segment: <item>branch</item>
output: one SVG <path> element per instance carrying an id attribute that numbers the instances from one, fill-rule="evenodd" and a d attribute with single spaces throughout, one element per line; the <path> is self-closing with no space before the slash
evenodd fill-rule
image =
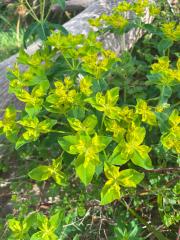
<path id="1" fill-rule="evenodd" d="M 142 171 L 149 173 L 157 173 L 164 174 L 168 172 L 176 172 L 180 171 L 180 167 L 175 168 L 171 167 L 169 168 L 162 168 L 158 169 L 144 170 Z"/>

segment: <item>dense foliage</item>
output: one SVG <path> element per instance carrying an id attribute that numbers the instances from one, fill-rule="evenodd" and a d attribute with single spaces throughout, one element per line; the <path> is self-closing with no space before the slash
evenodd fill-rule
<path id="1" fill-rule="evenodd" d="M 39 211 L 30 213 L 28 208 L 24 213 L 20 212 L 18 218 L 10 217 L 8 224 L 11 233 L 9 239 L 53 240 L 58 239 L 98 239 L 98 237 L 84 238 L 78 233 L 78 228 L 68 230 L 67 225 L 72 227 L 73 215 L 69 221 L 65 218 L 71 197 L 69 191 L 73 191 L 72 187 L 78 188 L 82 198 L 78 200 L 80 216 L 84 216 L 79 227 L 90 214 L 82 203 L 94 198 L 100 200 L 100 210 L 111 211 L 113 216 L 122 216 L 111 208 L 102 206 L 114 202 L 119 208 L 117 200 L 158 239 L 169 239 L 152 225 L 135 211 L 142 207 L 144 200 L 147 211 L 153 211 L 151 196 L 155 197 L 163 224 L 167 227 L 175 226 L 180 218 L 177 208 L 179 189 L 179 182 L 175 173 L 178 169 L 180 149 L 180 117 L 178 112 L 179 102 L 180 60 L 177 45 L 180 38 L 180 26 L 169 17 L 167 22 L 162 18 L 160 9 L 147 1 L 138 0 L 131 4 L 124 1 L 115 8 L 110 16 L 104 14 L 97 19 L 90 20 L 90 24 L 97 30 L 91 31 L 88 36 L 80 35 L 73 36 L 69 33 L 57 31 L 52 33 L 43 43 L 42 48 L 30 56 L 24 50 L 20 51 L 17 64 L 8 72 L 9 84 L 9 92 L 15 95 L 17 99 L 24 103 L 24 110 L 18 110 L 10 105 L 5 111 L 4 117 L 0 122 L 1 131 L 26 160 L 28 154 L 36 158 L 29 167 L 28 176 L 32 179 L 41 182 L 48 181 L 48 194 L 54 198 L 60 195 L 57 185 L 68 198 L 59 200 L 55 203 L 49 217 Z M 124 51 L 120 57 L 113 51 L 104 49 L 103 44 L 97 40 L 99 36 L 111 32 L 122 36 L 133 28 L 139 28 L 147 31 L 143 41 L 138 42 L 135 48 L 128 52 Z M 140 239 L 136 219 L 127 228 L 122 223 L 114 228 L 114 233 L 105 239 Z M 151 15 L 157 19 L 153 24 L 144 24 L 143 17 L 148 8 Z M 133 18 L 125 18 L 123 14 L 130 11 L 133 13 Z M 88 195 L 78 179 L 88 188 L 93 186 Z M 27 67 L 23 73 L 20 69 L 19 64 L 23 64 Z M 58 207 L 58 201 L 66 207 Z"/>

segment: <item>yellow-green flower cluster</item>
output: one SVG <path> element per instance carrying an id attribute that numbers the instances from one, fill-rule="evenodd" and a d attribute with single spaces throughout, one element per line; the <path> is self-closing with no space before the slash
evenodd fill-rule
<path id="1" fill-rule="evenodd" d="M 145 100 L 139 99 L 137 101 L 136 109 L 136 113 L 141 115 L 142 117 L 142 121 L 148 123 L 149 125 L 156 126 L 157 124 L 156 118 L 155 114 L 147 104 Z"/>
<path id="2" fill-rule="evenodd" d="M 55 87 L 56 88 L 52 89 L 48 97 L 46 98 L 47 108 L 49 111 L 54 112 L 64 113 L 71 107 L 73 103 L 75 103 L 77 95 L 77 91 L 73 88 L 73 83 L 69 78 L 65 78 L 64 83 L 61 81 L 57 81 L 54 83 Z"/>
<path id="3" fill-rule="evenodd" d="M 132 9 L 132 4 L 127 2 L 128 1 L 123 1 L 119 3 L 118 6 L 113 9 L 114 12 L 122 13 L 123 12 L 131 11 Z"/>
<path id="4" fill-rule="evenodd" d="M 170 68 L 170 61 L 168 57 L 164 56 L 159 58 L 158 57 L 158 62 L 151 65 L 152 68 L 151 73 L 154 74 L 159 74 L 161 75 L 159 84 L 161 85 L 168 86 L 173 85 L 176 81 L 180 81 L 180 69 L 179 64 L 180 60 L 178 58 L 177 65 L 177 69 L 174 69 Z"/>
<path id="5" fill-rule="evenodd" d="M 124 13 L 129 11 L 134 12 L 137 16 L 142 17 L 143 17 L 146 11 L 146 9 L 148 9 L 151 15 L 154 16 L 158 14 L 159 14 L 160 10 L 154 3 L 150 3 L 149 0 L 138 0 L 132 3 L 128 3 L 127 1 L 123 1 L 119 3 L 117 7 L 113 8 L 113 11 L 111 15 L 103 14 L 99 17 L 95 19 L 90 19 L 89 22 L 92 26 L 94 26 L 98 28 L 102 26 L 110 26 L 118 30 L 122 33 L 127 25 L 128 25 L 129 21 L 128 19 L 124 17 Z"/>
<path id="6" fill-rule="evenodd" d="M 110 26 L 114 28 L 119 30 L 119 31 L 123 32 L 124 28 L 128 25 L 128 20 L 124 17 L 118 13 L 115 12 L 111 15 L 103 14 L 98 18 L 94 19 L 90 19 L 89 22 L 92 26 L 98 27 L 103 26 L 103 27 Z"/>
<path id="7" fill-rule="evenodd" d="M 144 16 L 145 11 L 149 4 L 149 1 L 147 0 L 138 0 L 135 2 L 134 3 L 132 7 L 132 10 L 139 16 L 141 17 Z"/>
<path id="8" fill-rule="evenodd" d="M 82 62 L 82 65 L 85 71 L 89 73 L 93 76 L 98 80 L 102 75 L 104 73 L 111 67 L 113 63 L 118 61 L 119 60 L 114 52 L 110 50 L 104 50 L 101 54 L 101 56 L 97 53 L 88 54 L 85 56 L 81 58 Z"/>
<path id="9" fill-rule="evenodd" d="M 170 104 L 165 103 L 163 104 L 158 104 L 155 108 L 155 112 L 162 112 L 166 109 L 170 107 Z"/>
<path id="10" fill-rule="evenodd" d="M 165 148 L 169 150 L 170 149 L 177 153 L 178 155 L 180 152 L 180 118 L 178 110 L 174 110 L 171 114 L 169 118 L 169 123 L 171 127 L 170 128 L 168 132 L 162 135 L 161 140 L 162 143 Z"/>
<path id="11" fill-rule="evenodd" d="M 136 13 L 136 15 L 141 17 L 144 16 L 146 9 L 148 8 L 151 15 L 154 16 L 158 14 L 159 14 L 160 10 L 154 3 L 151 3 L 147 0 L 138 0 L 132 3 L 128 3 L 127 1 L 123 1 L 118 4 L 119 5 L 112 10 L 117 13 L 121 13 L 129 11 Z"/>
<path id="12" fill-rule="evenodd" d="M 150 15 L 155 16 L 159 14 L 160 14 L 160 8 L 157 7 L 156 4 L 152 3 L 149 4 L 149 9 Z"/>
<path id="13" fill-rule="evenodd" d="M 90 32 L 87 37 L 86 37 L 84 42 L 83 45 L 78 46 L 78 50 L 77 51 L 80 58 L 88 54 L 88 53 L 91 54 L 99 52 L 102 52 L 104 50 L 103 45 L 103 43 L 97 40 L 98 35 L 94 32 Z"/>
<path id="14" fill-rule="evenodd" d="M 47 119 L 40 122 L 38 118 L 36 117 L 30 118 L 32 117 L 26 117 L 21 120 L 17 122 L 19 124 L 25 128 L 25 130 L 23 134 L 22 133 L 22 138 L 26 141 L 36 141 L 40 135 L 42 133 L 46 133 L 50 132 L 52 127 L 56 124 L 57 121 L 52 119 Z"/>
<path id="15" fill-rule="evenodd" d="M 78 57 L 78 51 L 77 53 L 78 46 L 80 46 L 84 41 L 84 37 L 86 37 L 82 34 L 75 35 L 75 36 L 71 34 L 65 35 L 64 35 L 58 31 L 52 34 L 52 35 L 48 37 L 48 41 L 47 42 L 49 45 L 54 47 L 61 52 L 64 56 L 68 57 L 72 57 L 73 58 Z"/>
<path id="16" fill-rule="evenodd" d="M 173 40 L 171 41 L 179 41 L 180 39 L 180 24 L 176 25 L 176 22 L 168 22 L 170 23 L 166 23 L 162 24 L 162 25 L 161 29 L 166 38 Z"/>
<path id="17" fill-rule="evenodd" d="M 5 111 L 3 120 L 0 120 L 0 134 L 3 133 L 4 133 L 7 139 L 11 141 L 15 140 L 14 139 L 14 134 L 15 136 L 18 132 L 18 129 L 16 123 L 16 109 L 15 109 L 11 107 L 7 107 Z"/>
<path id="18" fill-rule="evenodd" d="M 112 14 L 111 16 L 103 14 L 101 17 L 101 21 L 107 25 L 109 25 L 117 29 L 123 30 L 127 25 L 128 24 L 128 20 L 124 17 L 116 13 Z"/>
<path id="19" fill-rule="evenodd" d="M 92 87 L 92 83 L 90 79 L 91 78 L 83 77 L 80 81 L 80 92 L 84 94 L 86 96 L 92 95 L 90 94 L 93 92 L 91 88 Z"/>

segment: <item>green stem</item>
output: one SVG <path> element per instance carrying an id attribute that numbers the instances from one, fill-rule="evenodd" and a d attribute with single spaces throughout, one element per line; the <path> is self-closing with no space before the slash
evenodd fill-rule
<path id="1" fill-rule="evenodd" d="M 46 21 L 49 16 L 51 12 L 51 5 L 48 10 L 47 15 L 45 17 L 44 21 Z"/>
<path id="2" fill-rule="evenodd" d="M 172 107 L 175 107 L 179 105 L 180 103 L 180 101 L 178 101 L 178 102 L 172 105 Z"/>
<path id="3" fill-rule="evenodd" d="M 104 122 L 105 116 L 104 112 L 103 114 L 101 124 L 101 130 L 102 130 Z"/>
<path id="4" fill-rule="evenodd" d="M 107 160 L 107 155 L 104 149 L 103 152 L 103 153 L 105 157 L 106 162 Z"/>
<path id="5" fill-rule="evenodd" d="M 155 98 L 151 98 L 146 101 L 150 102 L 148 101 L 154 101 L 159 100 L 159 97 L 153 97 Z"/>
<path id="6" fill-rule="evenodd" d="M 127 79 L 125 77 L 124 82 L 123 86 L 124 84 L 123 88 L 124 86 L 124 103 L 126 103 L 127 99 Z"/>
<path id="7" fill-rule="evenodd" d="M 65 56 L 63 55 L 64 58 L 67 64 L 70 68 L 72 70 L 74 70 L 73 66 L 72 66 Z"/>
<path id="8" fill-rule="evenodd" d="M 43 23 L 44 25 L 44 21 L 42 21 L 40 22 L 43 33 L 45 41 L 46 39 L 46 34 L 45 33 Z"/>
<path id="9" fill-rule="evenodd" d="M 50 130 L 50 132 L 55 133 L 67 133 L 67 132 L 56 130 Z"/>
<path id="10" fill-rule="evenodd" d="M 39 22 L 39 20 L 36 14 L 33 9 L 30 5 L 28 1 L 26 0 L 25 1 L 30 11 L 31 16 L 38 22 Z"/>
<path id="11" fill-rule="evenodd" d="M 45 10 L 46 0 L 43 0 L 42 7 L 41 20 L 44 21 Z"/>

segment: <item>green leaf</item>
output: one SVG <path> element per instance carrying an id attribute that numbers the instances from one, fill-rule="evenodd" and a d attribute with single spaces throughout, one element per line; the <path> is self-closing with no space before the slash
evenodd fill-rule
<path id="1" fill-rule="evenodd" d="M 61 222 L 64 215 L 64 212 L 63 211 L 59 211 L 56 213 L 52 216 L 51 216 L 49 220 L 50 226 L 53 232 L 54 231 L 58 228 L 58 227 Z"/>
<path id="2" fill-rule="evenodd" d="M 162 32 L 159 30 L 161 29 L 159 29 L 155 26 L 154 26 L 151 24 L 143 24 L 142 27 L 146 30 L 153 34 L 155 34 L 161 36 L 162 36 Z"/>
<path id="3" fill-rule="evenodd" d="M 142 115 L 142 121 L 148 123 L 150 125 L 155 126 L 157 125 L 155 113 L 151 111 L 151 107 L 148 106 L 146 101 L 142 99 L 137 99 L 136 112 L 137 113 Z"/>
<path id="4" fill-rule="evenodd" d="M 47 240 L 45 239 L 44 239 L 43 235 L 45 234 L 41 231 L 39 231 L 35 233 L 31 236 L 30 240 Z"/>
<path id="5" fill-rule="evenodd" d="M 112 181 L 113 180 L 108 180 L 105 184 L 101 192 L 101 205 L 105 205 L 110 203 L 117 199 L 118 201 L 120 198 L 120 186 Z"/>
<path id="6" fill-rule="evenodd" d="M 108 104 L 112 106 L 114 106 L 117 102 L 119 98 L 119 89 L 120 88 L 116 87 L 114 88 L 113 88 L 107 91 L 106 95 L 105 96 L 107 104 Z"/>
<path id="7" fill-rule="evenodd" d="M 115 164 L 122 165 L 126 163 L 129 159 L 128 160 L 128 155 L 126 154 L 124 154 L 123 150 L 122 152 L 123 148 L 122 143 L 121 143 L 117 145 L 113 151 L 112 155 L 109 157 L 108 162 L 112 163 L 110 164 Z"/>
<path id="8" fill-rule="evenodd" d="M 112 138 L 111 137 L 103 136 L 98 136 L 96 133 L 95 135 L 92 139 L 92 145 L 95 153 L 98 153 L 104 150 L 109 144 L 112 140 Z"/>
<path id="9" fill-rule="evenodd" d="M 114 140 L 118 143 L 122 141 L 124 137 L 124 135 L 126 131 L 124 128 L 122 128 L 120 124 L 115 120 L 109 119 L 110 118 L 105 118 L 104 122 L 106 129 L 106 131 L 109 131 L 113 133 L 113 140 Z"/>
<path id="10" fill-rule="evenodd" d="M 51 177 L 52 173 L 52 169 L 50 167 L 42 165 L 43 166 L 37 166 L 39 167 L 35 168 L 28 173 L 29 177 L 34 180 L 41 181 L 46 180 Z"/>
<path id="11" fill-rule="evenodd" d="M 57 120 L 51 119 L 47 119 L 43 121 L 38 124 L 39 131 L 42 133 L 45 133 L 49 132 L 52 128 L 57 122 Z"/>
<path id="12" fill-rule="evenodd" d="M 75 130 L 79 132 L 79 131 L 83 131 L 88 133 L 89 134 L 95 133 L 94 132 L 94 128 L 96 127 L 97 123 L 97 117 L 94 115 L 90 115 L 82 122 L 78 119 L 72 118 L 68 118 L 68 121 L 71 127 Z"/>
<path id="13" fill-rule="evenodd" d="M 91 106 L 99 111 L 104 111 L 104 106 L 102 105 L 100 104 L 102 103 L 97 101 L 97 96 L 101 98 L 105 105 L 105 97 L 104 96 L 100 96 L 101 93 L 99 91 L 96 95 L 96 98 L 93 97 L 85 99 L 84 102 L 86 102 L 90 104 Z"/>
<path id="14" fill-rule="evenodd" d="M 110 165 L 106 163 L 104 165 L 104 172 L 107 179 L 111 179 L 112 181 L 112 179 L 116 180 L 119 176 L 119 167 L 113 166 L 115 165 Z"/>
<path id="15" fill-rule="evenodd" d="M 119 174 L 118 180 L 119 184 L 125 187 L 136 187 L 136 185 L 140 183 L 143 179 L 144 177 L 144 173 L 141 173 L 133 169 L 125 169 L 127 170 L 120 171 Z"/>
<path id="16" fill-rule="evenodd" d="M 52 231 L 51 232 L 48 228 L 47 231 L 40 231 L 32 235 L 33 236 L 29 239 L 32 240 L 58 240 L 57 234 L 56 236 Z"/>
<path id="17" fill-rule="evenodd" d="M 173 41 L 172 40 L 167 38 L 164 38 L 158 43 L 157 48 L 160 55 L 165 55 L 165 51 L 173 45 Z"/>
<path id="18" fill-rule="evenodd" d="M 146 131 L 144 127 L 138 127 L 137 126 L 133 127 L 133 128 L 129 130 L 128 134 L 126 136 L 127 141 L 130 143 L 132 144 L 130 145 L 136 145 L 134 146 L 140 145 L 143 141 L 145 137 L 146 133 Z"/>
<path id="19" fill-rule="evenodd" d="M 148 81 L 146 81 L 146 85 L 156 85 L 160 82 L 162 78 L 162 74 L 160 73 L 155 73 L 153 74 L 149 74 L 147 75 Z"/>
<path id="20" fill-rule="evenodd" d="M 171 97 L 172 93 L 172 88 L 169 86 L 162 86 L 160 89 L 160 95 L 159 104 L 162 104 L 167 103 L 169 98 Z"/>
<path id="21" fill-rule="evenodd" d="M 25 49 L 20 49 L 19 54 L 17 58 L 18 63 L 24 64 L 28 64 L 29 59 L 29 55 L 23 50 Z"/>
<path id="22" fill-rule="evenodd" d="M 158 121 L 158 125 L 160 129 L 161 133 L 167 132 L 169 128 L 168 125 L 168 115 L 166 113 L 162 112 L 156 112 L 155 115 L 156 113 L 156 117 Z"/>
<path id="23" fill-rule="evenodd" d="M 58 140 L 58 142 L 64 151 L 65 151 L 71 154 L 77 154 L 80 152 L 75 149 L 71 150 L 73 149 L 70 149 L 71 145 L 73 145 L 77 144 L 78 140 L 78 136 L 74 136 L 73 135 L 69 136 L 65 136 L 62 138 Z"/>
<path id="24" fill-rule="evenodd" d="M 83 122 L 83 124 L 87 130 L 88 133 L 90 134 L 94 132 L 94 128 L 95 128 L 98 122 L 97 117 L 94 115 L 89 115 Z"/>
<path id="25" fill-rule="evenodd" d="M 5 111 L 4 118 L 5 121 L 15 121 L 16 117 L 16 108 L 15 110 L 14 106 L 8 106 Z"/>
<path id="26" fill-rule="evenodd" d="M 174 109 L 169 117 L 169 122 L 171 126 L 176 126 L 180 124 L 180 118 L 178 109 Z"/>
<path id="27" fill-rule="evenodd" d="M 80 155 L 79 155 L 77 159 L 74 162 L 77 176 L 78 176 L 85 185 L 87 185 L 91 182 L 95 172 L 96 166 L 97 166 L 99 162 L 98 158 L 93 158 L 94 156 L 90 159 L 87 161 L 84 154 Z"/>
<path id="28" fill-rule="evenodd" d="M 95 81 L 91 82 L 93 83 L 92 89 L 94 93 L 95 93 L 107 90 L 108 86 L 108 85 L 105 79 L 101 78 L 101 79 L 98 80 L 100 81 Z"/>
<path id="29" fill-rule="evenodd" d="M 95 172 L 95 166 L 93 164 L 89 163 L 88 165 L 84 166 L 84 164 L 82 164 L 77 167 L 76 166 L 76 171 L 77 175 L 86 186 L 92 181 L 93 176 Z"/>
<path id="30" fill-rule="evenodd" d="M 30 213 L 24 220 L 23 223 L 24 224 L 26 225 L 26 229 L 28 229 L 28 231 L 31 227 L 36 225 L 37 221 L 37 213 L 35 212 Z"/>
<path id="31" fill-rule="evenodd" d="M 80 119 L 78 120 L 83 120 L 85 116 L 85 108 L 81 106 L 77 106 L 75 105 L 73 106 L 72 106 L 70 110 L 68 112 L 68 117 L 73 118 Z"/>
<path id="32" fill-rule="evenodd" d="M 66 182 L 66 178 L 64 173 L 60 171 L 55 171 L 57 172 L 54 172 L 52 176 L 55 182 L 59 185 L 60 185 L 64 186 Z"/>
<path id="33" fill-rule="evenodd" d="M 104 167 L 104 171 L 106 176 L 108 180 L 105 184 L 101 192 L 101 205 L 104 205 L 109 203 L 115 200 L 116 199 L 120 199 L 120 187 L 118 181 L 119 176 L 120 172 L 119 171 L 119 167 L 113 166 L 114 165 L 105 164 Z"/>
<path id="34" fill-rule="evenodd" d="M 145 169 L 152 169 L 152 163 L 150 158 L 148 154 L 151 149 L 148 146 L 144 145 L 140 145 L 142 146 L 138 146 L 134 152 L 131 157 L 132 162 L 136 165 L 141 167 Z"/>
<path id="35" fill-rule="evenodd" d="M 21 136 L 17 141 L 15 147 L 16 151 L 17 150 L 24 145 L 28 143 L 29 142 L 22 137 L 24 136 Z"/>
<path id="36" fill-rule="evenodd" d="M 25 111 L 27 112 L 30 117 L 33 117 L 37 115 L 42 109 L 41 103 L 40 105 L 35 105 L 35 106 L 31 104 L 27 103 L 25 107 Z"/>
<path id="37" fill-rule="evenodd" d="M 37 215 L 37 220 L 38 226 L 39 228 L 44 229 L 44 226 L 46 229 L 48 221 L 47 215 L 46 217 L 42 212 L 38 212 Z"/>
<path id="38" fill-rule="evenodd" d="M 25 32 L 23 36 L 23 42 L 24 48 L 27 48 L 27 44 L 26 44 L 29 37 L 33 35 L 39 27 L 39 24 L 35 22 L 34 22 L 30 25 L 29 25 Z"/>
<path id="39" fill-rule="evenodd" d="M 83 131 L 84 130 L 83 125 L 79 119 L 71 118 L 69 118 L 67 119 L 71 127 L 76 131 Z"/>
<path id="40" fill-rule="evenodd" d="M 180 195 L 180 180 L 179 183 L 178 181 L 174 187 L 173 186 L 173 191 L 176 195 Z"/>
<path id="41" fill-rule="evenodd" d="M 8 222 L 8 227 L 12 230 L 10 231 L 16 232 L 17 232 L 17 233 L 22 231 L 22 229 L 21 225 L 19 221 L 15 219 L 9 219 Z"/>

